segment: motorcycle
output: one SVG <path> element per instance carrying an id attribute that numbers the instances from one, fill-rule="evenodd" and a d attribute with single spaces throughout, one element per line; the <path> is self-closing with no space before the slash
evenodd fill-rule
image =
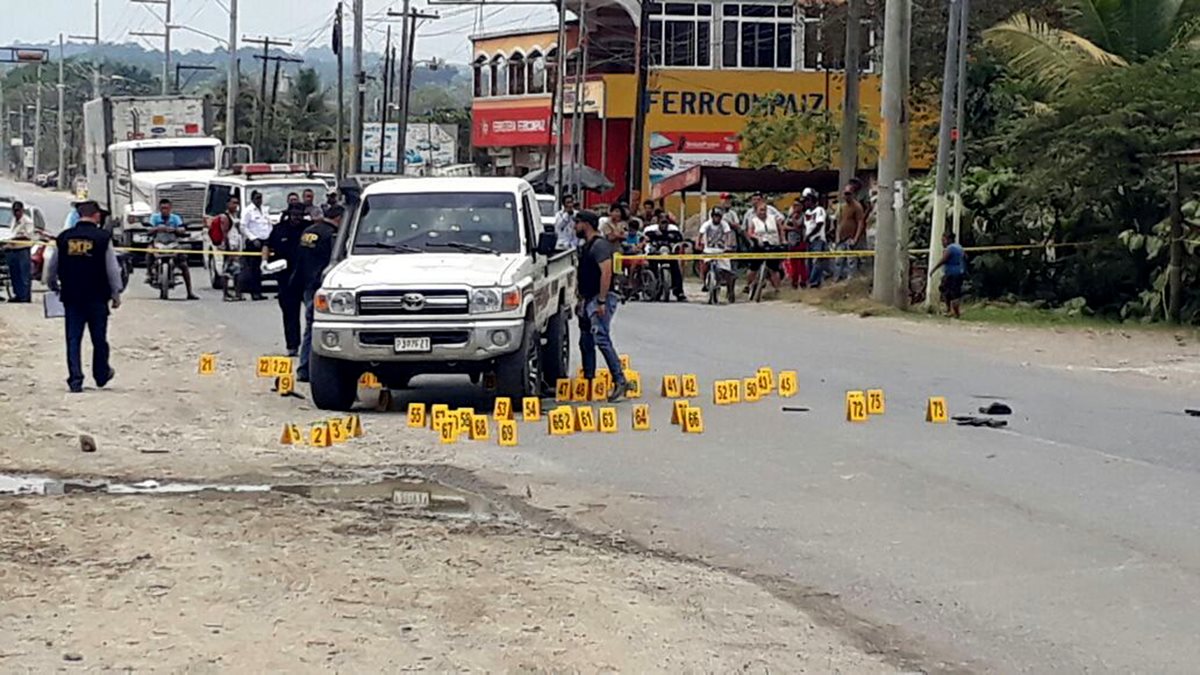
<path id="1" fill-rule="evenodd" d="M 167 228 L 158 228 L 152 231 L 154 238 L 149 247 L 154 251 L 149 254 L 147 265 L 148 269 L 146 280 L 149 285 L 158 289 L 160 299 L 169 299 L 170 291 L 176 286 L 182 283 L 182 272 L 179 265 L 186 264 L 186 257 L 182 254 L 166 251 L 172 251 L 178 247 L 178 237 Z"/>
<path id="2" fill-rule="evenodd" d="M 637 281 L 642 290 L 641 295 L 647 301 L 666 302 L 670 300 L 672 291 L 671 268 L 671 261 L 651 260 L 639 273 Z M 682 233 L 672 230 L 651 236 L 647 246 L 647 254 L 656 256 L 684 254 L 691 248 L 683 239 Z"/>

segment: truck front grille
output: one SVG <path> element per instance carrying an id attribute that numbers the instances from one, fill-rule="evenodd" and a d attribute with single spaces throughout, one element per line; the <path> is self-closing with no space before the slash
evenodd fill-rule
<path id="1" fill-rule="evenodd" d="M 466 315 L 469 310 L 469 299 L 466 291 L 461 289 L 407 289 L 397 290 L 364 291 L 359 294 L 357 300 L 359 314 L 363 316 L 402 316 Z"/>
<path id="2" fill-rule="evenodd" d="M 158 199 L 169 199 L 172 204 L 172 211 L 180 216 L 188 227 L 195 227 L 203 224 L 204 204 L 206 193 L 206 187 L 201 186 L 183 186 L 163 188 L 158 189 Z M 157 210 L 157 202 L 151 207 Z"/>

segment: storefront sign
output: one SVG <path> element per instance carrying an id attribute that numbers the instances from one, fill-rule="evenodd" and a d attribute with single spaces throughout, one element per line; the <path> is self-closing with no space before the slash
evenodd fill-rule
<path id="1" fill-rule="evenodd" d="M 582 113 L 586 115 L 596 115 L 602 118 L 605 117 L 605 83 L 602 79 L 583 82 Z M 576 88 L 575 83 L 566 83 L 564 87 L 564 109 L 567 115 L 573 115 L 575 110 Z"/>
<path id="2" fill-rule="evenodd" d="M 543 107 L 484 109 L 475 108 L 472 113 L 472 144 L 477 147 L 545 146 L 551 144 L 550 108 Z"/>
<path id="3" fill-rule="evenodd" d="M 697 165 L 737 167 L 740 142 L 735 132 L 653 132 L 650 136 L 650 178 L 653 183 Z"/>
<path id="4" fill-rule="evenodd" d="M 662 89 L 646 91 L 646 113 L 669 116 L 673 115 L 700 116 L 748 116 L 757 101 L 764 98 L 770 99 L 771 113 L 794 114 L 825 108 L 825 93 L 802 93 L 790 92 L 773 95 L 747 92 L 721 91 L 695 91 Z"/>

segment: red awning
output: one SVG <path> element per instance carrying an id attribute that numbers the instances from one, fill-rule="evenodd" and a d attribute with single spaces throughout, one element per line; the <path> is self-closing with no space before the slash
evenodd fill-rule
<path id="1" fill-rule="evenodd" d="M 772 168 L 757 169 L 711 166 L 694 166 L 686 170 L 669 176 L 654 184 L 651 190 L 651 199 L 658 200 L 675 193 L 700 191 L 702 186 L 710 193 L 730 192 L 735 193 L 755 192 L 774 193 L 795 193 L 811 187 L 821 193 L 830 193 L 838 190 L 839 174 L 836 170 L 783 171 Z"/>

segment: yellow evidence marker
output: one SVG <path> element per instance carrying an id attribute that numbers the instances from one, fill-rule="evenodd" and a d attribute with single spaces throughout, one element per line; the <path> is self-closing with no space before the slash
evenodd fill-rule
<path id="1" fill-rule="evenodd" d="M 589 406 L 580 406 L 574 410 L 576 414 L 575 421 L 575 430 L 579 432 L 587 432 L 591 433 L 596 431 L 596 420 L 594 410 Z"/>
<path id="2" fill-rule="evenodd" d="M 598 375 L 592 382 L 591 387 L 591 400 L 595 402 L 601 402 L 607 399 L 610 388 L 608 379 Z"/>
<path id="3" fill-rule="evenodd" d="M 518 441 L 518 435 L 517 424 L 515 420 L 507 419 L 498 422 L 498 428 L 499 446 L 512 447 L 517 445 Z"/>
<path id="4" fill-rule="evenodd" d="M 620 354 L 619 357 L 619 361 L 621 365 L 623 371 L 628 371 L 631 367 L 631 360 L 628 354 Z"/>
<path id="5" fill-rule="evenodd" d="M 489 420 L 487 415 L 477 414 L 473 414 L 470 430 L 470 440 L 477 441 L 490 439 L 489 426 Z"/>
<path id="6" fill-rule="evenodd" d="M 330 439 L 335 444 L 340 444 L 346 442 L 350 438 L 342 418 L 332 418 L 328 421 L 328 425 L 330 432 Z"/>
<path id="7" fill-rule="evenodd" d="M 790 398 L 795 396 L 798 392 L 798 380 L 796 371 L 781 371 L 779 374 L 779 395 L 784 398 Z"/>
<path id="8" fill-rule="evenodd" d="M 460 434 L 458 428 L 459 420 L 457 415 L 445 415 L 441 421 L 435 423 L 438 431 L 439 439 L 441 444 L 451 444 L 456 443 Z"/>
<path id="9" fill-rule="evenodd" d="M 365 372 L 360 377 L 358 381 L 358 385 L 360 388 L 373 389 L 377 389 L 381 388 L 381 384 L 377 377 L 371 372 Z"/>
<path id="10" fill-rule="evenodd" d="M 280 357 L 272 357 L 271 366 L 273 375 L 278 376 L 293 373 L 293 362 L 291 358 L 286 356 Z"/>
<path id="11" fill-rule="evenodd" d="M 463 407 L 456 410 L 459 423 L 459 431 L 460 435 L 469 435 L 472 427 L 472 423 L 475 413 L 473 408 L 467 407 Z"/>
<path id="12" fill-rule="evenodd" d="M 713 385 L 713 403 L 716 405 L 730 405 L 733 401 L 732 396 L 733 392 L 730 386 L 730 381 L 724 380 L 716 380 Z"/>
<path id="13" fill-rule="evenodd" d="M 628 369 L 625 373 L 626 379 L 629 385 L 629 389 L 626 395 L 626 398 L 634 399 L 641 398 L 643 394 L 640 372 Z"/>
<path id="14" fill-rule="evenodd" d="M 730 404 L 737 404 L 741 402 L 742 398 L 741 390 L 742 388 L 742 381 L 735 379 L 727 380 L 730 392 Z"/>
<path id="15" fill-rule="evenodd" d="M 774 375 L 773 370 L 769 367 L 760 367 L 756 373 L 756 379 L 760 396 L 767 396 L 773 391 L 774 385 Z"/>
<path id="16" fill-rule="evenodd" d="M 691 403 L 685 399 L 679 399 L 674 401 L 672 409 L 672 414 L 670 422 L 673 425 L 681 425 L 683 422 L 683 415 Z"/>
<path id="17" fill-rule="evenodd" d="M 310 446 L 324 448 L 331 447 L 332 443 L 329 424 L 325 422 L 314 424 L 310 429 L 309 442 Z"/>
<path id="18" fill-rule="evenodd" d="M 560 378 L 556 380 L 556 402 L 570 402 L 572 395 L 572 381 L 568 378 Z"/>
<path id="19" fill-rule="evenodd" d="M 348 435 L 352 438 L 359 438 L 364 435 L 364 431 L 362 427 L 360 415 L 356 414 L 350 414 L 345 419 L 345 423 Z"/>
<path id="20" fill-rule="evenodd" d="M 633 406 L 632 417 L 632 428 L 637 431 L 647 431 L 651 429 L 649 406 L 648 404 L 637 404 Z"/>
<path id="21" fill-rule="evenodd" d="M 446 418 L 451 417 L 451 413 L 447 404 L 434 404 L 430 410 L 430 415 L 432 422 L 432 428 L 436 431 L 440 431 L 440 425 Z"/>
<path id="22" fill-rule="evenodd" d="M 578 377 L 572 383 L 572 402 L 588 402 L 591 392 L 591 383 L 583 377 Z"/>
<path id="23" fill-rule="evenodd" d="M 666 398 L 674 399 L 681 397 L 681 384 L 678 375 L 665 375 L 662 380 L 661 395 Z"/>
<path id="24" fill-rule="evenodd" d="M 498 421 L 503 420 L 512 419 L 513 415 L 511 398 L 507 397 L 497 397 L 494 402 L 493 417 Z"/>
<path id="25" fill-rule="evenodd" d="M 301 433 L 297 425 L 288 423 L 284 425 L 280 439 L 280 443 L 284 445 L 297 445 L 301 443 L 302 439 Z"/>
<path id="26" fill-rule="evenodd" d="M 745 378 L 744 383 L 744 400 L 747 402 L 756 402 L 760 399 L 761 393 L 758 387 L 758 381 L 757 377 Z"/>
<path id="27" fill-rule="evenodd" d="M 948 415 L 947 406 L 944 397 L 929 397 L 927 407 L 926 421 L 933 423 L 948 423 Z"/>
<path id="28" fill-rule="evenodd" d="M 681 379 L 681 384 L 682 396 L 686 398 L 694 398 L 699 396 L 699 388 L 698 379 L 695 374 L 684 374 Z"/>
<path id="29" fill-rule="evenodd" d="M 541 402 L 539 397 L 524 397 L 522 401 L 523 406 L 522 413 L 524 422 L 533 422 L 540 421 L 541 417 Z"/>
<path id="30" fill-rule="evenodd" d="M 871 389 L 866 391 L 867 407 L 867 411 L 869 415 L 883 415 L 885 412 L 885 399 L 883 390 L 879 389 Z"/>
<path id="31" fill-rule="evenodd" d="M 556 436 L 571 435 L 574 431 L 573 409 L 569 406 L 560 406 L 553 409 L 548 416 L 548 426 L 550 434 Z"/>
<path id="32" fill-rule="evenodd" d="M 423 428 L 427 425 L 426 418 L 426 407 L 424 403 L 418 402 L 410 402 L 407 409 L 407 424 L 409 428 Z"/>
<path id="33" fill-rule="evenodd" d="M 198 366 L 198 374 L 206 376 L 215 374 L 216 370 L 216 355 L 207 353 L 200 356 Z"/>
<path id="34" fill-rule="evenodd" d="M 685 410 L 683 419 L 682 430 L 684 433 L 697 434 L 703 433 L 704 428 L 701 408 L 688 406 Z"/>
<path id="35" fill-rule="evenodd" d="M 616 407 L 601 407 L 599 410 L 599 431 L 602 433 L 616 433 L 618 430 L 618 417 Z"/>
<path id="36" fill-rule="evenodd" d="M 267 356 L 261 356 L 257 358 L 256 369 L 256 376 L 260 378 L 272 377 L 272 361 L 273 357 Z"/>
<path id="37" fill-rule="evenodd" d="M 868 419 L 867 404 L 866 398 L 864 392 L 860 391 L 848 391 L 846 394 L 846 420 L 852 422 L 864 422 Z"/>
<path id="38" fill-rule="evenodd" d="M 287 396 L 293 393 L 295 389 L 295 379 L 293 375 L 289 374 L 286 374 L 276 377 L 276 391 L 281 396 Z"/>

